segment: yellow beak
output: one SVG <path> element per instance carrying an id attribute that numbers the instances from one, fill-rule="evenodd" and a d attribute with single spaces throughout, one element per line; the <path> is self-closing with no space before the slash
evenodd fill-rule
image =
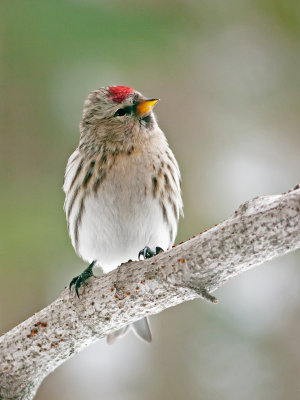
<path id="1" fill-rule="evenodd" d="M 155 105 L 159 100 L 160 99 L 148 99 L 141 101 L 136 107 L 136 112 L 139 117 L 142 117 L 147 114 L 151 112 L 151 111 Z"/>

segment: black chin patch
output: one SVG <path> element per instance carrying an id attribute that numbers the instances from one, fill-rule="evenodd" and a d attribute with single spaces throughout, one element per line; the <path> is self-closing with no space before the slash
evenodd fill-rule
<path id="1" fill-rule="evenodd" d="M 153 126 L 153 116 L 152 118 L 151 114 L 149 114 L 140 119 L 143 126 L 144 125 L 147 129 L 151 129 Z"/>

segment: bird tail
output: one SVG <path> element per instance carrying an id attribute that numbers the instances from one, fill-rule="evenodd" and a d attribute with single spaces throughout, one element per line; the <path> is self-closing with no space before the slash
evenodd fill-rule
<path id="1" fill-rule="evenodd" d="M 112 333 L 107 336 L 107 343 L 110 344 L 114 343 L 116 339 L 123 338 L 129 330 L 130 327 L 138 338 L 149 343 L 152 341 L 152 336 L 149 324 L 148 318 L 146 317 L 142 319 L 137 321 L 130 325 L 124 327 Z"/>

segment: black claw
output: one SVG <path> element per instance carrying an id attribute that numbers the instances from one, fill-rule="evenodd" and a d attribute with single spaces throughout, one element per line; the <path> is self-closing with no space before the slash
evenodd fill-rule
<path id="1" fill-rule="evenodd" d="M 150 258 L 154 255 L 155 255 L 147 245 L 144 249 L 140 250 L 140 251 L 138 255 L 139 260 L 141 255 L 142 256 L 145 258 L 143 259 Z"/>
<path id="2" fill-rule="evenodd" d="M 144 249 L 143 249 L 139 251 L 138 256 L 139 261 L 140 259 L 141 258 L 139 257 L 144 256 Z"/>
<path id="3" fill-rule="evenodd" d="M 145 257 L 143 258 L 145 259 L 153 257 L 155 255 L 159 254 L 163 249 L 159 247 L 156 247 L 155 252 L 155 254 L 147 245 L 145 248 L 139 251 L 138 256 L 139 261 L 141 256 Z"/>
<path id="4" fill-rule="evenodd" d="M 77 276 L 72 279 L 69 285 L 69 290 L 71 290 L 73 285 L 75 285 L 75 291 L 78 298 L 80 297 L 79 294 L 79 289 L 82 285 L 86 285 L 87 283 L 86 284 L 87 279 L 93 276 L 93 270 L 92 272 L 93 267 L 96 262 L 96 260 L 94 260 L 81 274 Z"/>
<path id="5" fill-rule="evenodd" d="M 144 250 L 140 250 L 138 254 L 138 258 L 140 261 L 140 257 L 143 256 L 144 256 Z"/>
<path id="6" fill-rule="evenodd" d="M 164 250 L 160 247 L 156 247 L 155 252 L 157 256 L 160 252 L 164 252 Z"/>
<path id="7" fill-rule="evenodd" d="M 77 276 L 75 277 L 71 280 L 71 281 L 69 285 L 69 289 L 70 291 L 72 287 L 76 282 L 78 278 Z"/>
<path id="8" fill-rule="evenodd" d="M 75 291 L 78 298 L 79 298 L 79 289 L 82 283 L 84 283 L 83 279 L 80 277 L 78 277 L 77 281 L 76 279 L 75 287 Z"/>

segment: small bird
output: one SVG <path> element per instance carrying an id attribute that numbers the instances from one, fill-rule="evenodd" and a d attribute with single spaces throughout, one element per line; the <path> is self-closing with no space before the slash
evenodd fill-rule
<path id="1" fill-rule="evenodd" d="M 85 100 L 80 128 L 80 136 L 79 145 L 69 158 L 66 169 L 63 188 L 66 196 L 64 205 L 69 233 L 75 251 L 81 258 L 89 263 L 88 267 L 70 282 L 70 290 L 74 284 L 78 298 L 78 290 L 88 278 L 94 275 L 94 267 L 99 266 L 105 274 L 118 267 L 121 263 L 138 259 L 142 256 L 148 258 L 172 246 L 176 236 L 179 217 L 182 213 L 181 180 L 178 164 L 169 146 L 164 134 L 158 125 L 152 109 L 159 99 L 148 99 L 135 90 L 125 86 L 100 87 L 91 92 Z M 143 318 L 130 326 L 136 335 L 147 342 L 151 342 L 152 337 L 147 318 Z M 122 336 L 129 330 L 125 326 L 107 337 L 109 343 Z"/>

